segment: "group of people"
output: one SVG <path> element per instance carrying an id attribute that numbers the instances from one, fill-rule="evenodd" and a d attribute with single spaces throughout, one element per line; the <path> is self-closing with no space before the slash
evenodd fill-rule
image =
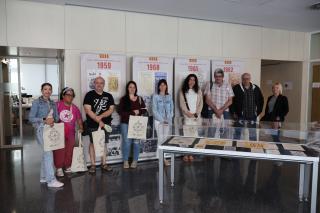
<path id="1" fill-rule="evenodd" d="M 88 172 L 94 174 L 96 170 L 96 159 L 93 141 L 92 133 L 100 128 L 105 131 L 105 143 L 108 143 L 110 131 L 105 130 L 106 125 L 111 127 L 112 119 L 111 115 L 115 109 L 114 97 L 109 93 L 104 91 L 105 81 L 101 76 L 94 79 L 95 89 L 86 93 L 83 103 L 86 119 L 83 123 L 79 108 L 72 103 L 75 93 L 72 88 L 66 87 L 61 91 L 60 100 L 56 104 L 50 97 L 52 93 L 52 85 L 48 83 L 42 84 L 41 88 L 42 96 L 35 100 L 32 105 L 29 119 L 35 128 L 37 141 L 43 148 L 43 130 L 45 125 L 53 126 L 56 122 L 63 122 L 65 130 L 65 148 L 53 151 L 43 151 L 41 163 L 40 182 L 47 183 L 49 187 L 62 187 L 63 183 L 57 180 L 56 176 L 61 177 L 71 172 L 72 154 L 75 143 L 76 127 L 85 135 L 89 135 L 90 140 L 89 151 L 91 165 Z M 242 82 L 232 88 L 230 84 L 224 81 L 224 71 L 218 68 L 214 73 L 214 82 L 206 84 L 204 89 L 200 88 L 197 76 L 193 74 L 188 75 L 184 81 L 179 96 L 179 103 L 182 114 L 187 119 L 197 119 L 201 117 L 219 119 L 234 119 L 237 126 L 241 127 L 245 120 L 248 125 L 254 125 L 262 111 L 264 103 L 264 99 L 259 87 L 251 82 L 251 77 L 250 73 L 244 73 L 241 77 Z M 126 93 L 120 100 L 119 108 L 120 122 L 120 128 L 122 139 L 123 169 L 135 169 L 139 158 L 140 148 L 140 140 L 128 139 L 128 125 L 130 116 L 144 116 L 147 112 L 146 105 L 138 93 L 137 84 L 133 81 L 129 81 L 126 86 Z M 152 99 L 152 111 L 155 127 L 158 137 L 158 141 L 162 141 L 164 136 L 169 132 L 169 127 L 172 122 L 174 114 L 173 96 L 168 93 L 168 85 L 166 79 L 158 81 L 157 89 Z M 262 120 L 274 122 L 274 128 L 279 128 L 279 123 L 283 121 L 289 110 L 287 98 L 282 95 L 282 87 L 280 83 L 275 83 L 272 88 L 273 93 L 268 99 L 264 116 Z M 101 159 L 101 171 L 112 171 L 112 167 L 106 164 L 106 152 Z M 193 156 L 184 156 L 183 161 L 193 161 Z M 129 160 L 132 146 L 132 160 L 130 165 Z M 165 160 L 164 164 L 169 166 L 169 162 Z M 166 128 L 160 128 L 160 124 L 169 124 L 161 126 Z M 235 137 L 240 137 L 237 131 Z"/>

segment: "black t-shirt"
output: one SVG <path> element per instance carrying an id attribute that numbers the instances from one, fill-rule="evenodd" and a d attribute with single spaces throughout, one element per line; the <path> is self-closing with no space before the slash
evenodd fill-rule
<path id="1" fill-rule="evenodd" d="M 95 90 L 91 90 L 93 91 L 88 92 L 85 97 L 84 100 L 83 105 L 90 105 L 92 110 L 96 115 L 100 115 L 108 110 L 109 110 L 110 106 L 114 105 L 114 101 L 113 97 L 110 93 L 104 92 L 100 95 L 95 92 Z M 86 114 L 88 128 L 96 128 L 100 125 L 97 122 L 93 120 L 90 116 Z M 111 115 L 110 116 L 103 118 L 102 121 L 106 124 L 111 125 L 112 118 Z"/>

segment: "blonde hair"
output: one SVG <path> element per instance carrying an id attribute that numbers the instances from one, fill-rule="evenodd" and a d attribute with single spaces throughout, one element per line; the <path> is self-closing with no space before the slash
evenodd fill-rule
<path id="1" fill-rule="evenodd" d="M 279 82 L 277 82 L 273 84 L 272 89 L 276 86 L 279 86 L 280 93 L 282 96 L 283 91 L 283 88 L 281 83 Z"/>

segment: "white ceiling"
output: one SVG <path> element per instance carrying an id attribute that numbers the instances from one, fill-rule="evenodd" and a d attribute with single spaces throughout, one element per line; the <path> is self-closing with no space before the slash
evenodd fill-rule
<path id="1" fill-rule="evenodd" d="M 301 31 L 309 32 L 316 31 L 320 31 L 320 10 L 312 10 L 307 8 L 312 4 L 320 1 L 320 0 L 26 0 L 29 1 L 34 1 L 58 4 L 63 4 L 85 6 L 129 11 L 180 17 L 200 19 L 236 23 L 274 28 Z"/>

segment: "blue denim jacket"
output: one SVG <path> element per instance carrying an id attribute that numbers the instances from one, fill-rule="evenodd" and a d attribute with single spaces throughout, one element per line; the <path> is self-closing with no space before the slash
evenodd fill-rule
<path id="1" fill-rule="evenodd" d="M 152 100 L 152 108 L 154 119 L 161 122 L 166 121 L 171 124 L 172 122 L 174 106 L 172 97 L 170 96 L 172 95 L 167 95 L 163 96 L 158 94 L 154 94 Z"/>
<path id="2" fill-rule="evenodd" d="M 46 118 L 48 115 L 51 109 L 53 109 L 53 117 L 56 123 L 57 122 L 59 121 L 59 117 L 56 105 L 54 101 L 50 100 L 48 105 L 48 101 L 44 100 L 42 96 L 37 99 L 33 101 L 31 109 L 29 115 L 29 120 L 35 128 L 41 127 L 44 125 L 43 118 Z"/>

